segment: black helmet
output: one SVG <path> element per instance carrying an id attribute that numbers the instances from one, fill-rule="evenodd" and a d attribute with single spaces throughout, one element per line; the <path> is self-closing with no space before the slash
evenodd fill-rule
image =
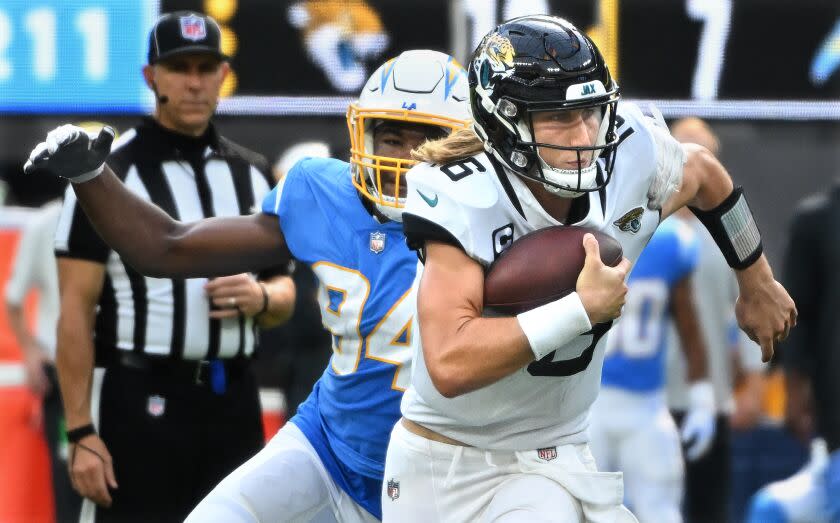
<path id="1" fill-rule="evenodd" d="M 471 104 L 475 130 L 489 152 L 516 174 L 542 182 L 550 192 L 568 197 L 575 197 L 600 188 L 608 183 L 613 169 L 617 140 L 615 132 L 616 108 L 620 95 L 618 86 L 612 78 L 604 60 L 594 43 L 571 23 L 558 17 L 539 15 L 530 15 L 509 20 L 488 33 L 479 45 L 468 68 Z M 535 112 L 585 110 L 587 117 L 597 118 L 598 134 L 594 145 L 577 147 L 535 142 L 532 117 Z M 547 164 L 539 155 L 538 147 L 577 151 L 578 161 L 575 169 L 558 169 Z M 603 158 L 603 175 L 598 175 L 596 158 Z M 591 154 L 591 161 L 584 157 Z"/>

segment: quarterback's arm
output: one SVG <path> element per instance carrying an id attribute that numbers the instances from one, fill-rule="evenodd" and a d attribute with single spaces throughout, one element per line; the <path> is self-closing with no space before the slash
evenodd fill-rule
<path id="1" fill-rule="evenodd" d="M 206 277 L 247 272 L 269 267 L 288 260 L 290 256 L 275 216 L 262 213 L 246 216 L 210 218 L 190 223 L 177 222 L 157 207 L 143 200 L 127 189 L 106 165 L 103 173 L 90 181 L 72 184 L 75 194 L 97 232 L 126 261 L 140 272 L 148 276 L 177 278 Z"/>
<path id="2" fill-rule="evenodd" d="M 740 294 L 736 310 L 740 327 L 754 340 L 760 344 L 764 361 L 769 361 L 773 354 L 776 343 L 786 338 L 791 327 L 796 324 L 797 311 L 795 305 L 785 289 L 775 279 L 765 254 L 760 254 L 752 263 L 736 270 Z M 715 213 L 721 205 L 731 200 L 737 203 L 729 208 L 739 213 L 737 226 L 745 230 L 750 228 L 752 216 L 742 197 L 737 200 L 732 200 L 731 196 L 736 196 L 732 180 L 726 170 L 713 154 L 703 147 L 695 144 L 681 144 L 686 158 L 679 188 L 662 205 L 663 219 L 687 204 L 701 212 Z M 720 229 L 709 231 L 719 246 L 733 243 L 733 239 L 725 237 Z M 711 218 L 720 222 L 720 216 Z"/>
<path id="3" fill-rule="evenodd" d="M 733 190 L 733 183 L 727 171 L 717 158 L 706 148 L 696 144 L 686 143 L 680 144 L 685 155 L 685 162 L 680 186 L 665 202 L 662 207 L 662 220 L 680 208 L 687 205 L 704 210 L 709 210 L 714 208 L 722 202 Z"/>
<path id="4" fill-rule="evenodd" d="M 484 270 L 459 247 L 429 239 L 425 244 L 426 251 L 425 266 L 418 292 L 418 317 L 425 361 L 432 381 L 440 393 L 446 397 L 453 397 L 485 387 L 511 374 L 529 363 L 563 347 L 570 341 L 591 328 L 591 324 L 612 320 L 619 315 L 626 293 L 625 279 L 630 263 L 625 259 L 615 268 L 605 266 L 601 262 L 596 239 L 591 235 L 585 235 L 586 262 L 577 283 L 577 292 L 565 297 L 514 317 L 489 318 L 483 316 Z"/>
<path id="5" fill-rule="evenodd" d="M 484 274 L 483 268 L 458 247 L 435 241 L 426 241 L 425 266 L 418 292 L 418 317 L 425 361 L 432 381 L 439 392 L 446 397 L 455 397 L 494 383 L 534 360 L 528 340 L 514 317 L 482 318 Z"/>

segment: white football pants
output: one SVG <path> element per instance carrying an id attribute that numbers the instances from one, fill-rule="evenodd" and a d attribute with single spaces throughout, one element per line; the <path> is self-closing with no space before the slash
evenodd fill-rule
<path id="1" fill-rule="evenodd" d="M 632 514 L 621 505 L 623 491 L 620 473 L 598 473 L 587 445 L 568 445 L 524 452 L 504 451 L 491 451 L 436 442 L 410 432 L 399 421 L 392 432 L 388 450 L 383 488 L 383 521 L 387 523 L 474 522 L 520 523 L 579 522 L 637 523 Z"/>
<path id="2" fill-rule="evenodd" d="M 664 393 L 639 394 L 612 387 L 603 387 L 590 412 L 590 445 L 600 470 L 623 471 L 626 494 L 625 501 L 642 523 L 680 523 L 682 519 L 680 508 L 683 490 L 684 467 L 678 430 L 666 406 Z"/>
<path id="3" fill-rule="evenodd" d="M 229 475 L 206 496 L 186 519 L 185 523 L 277 523 L 284 522 L 349 523 L 366 523 L 378 521 L 375 517 L 354 502 L 332 479 L 314 449 L 299 428 L 288 422 L 269 442 L 265 448 Z"/>

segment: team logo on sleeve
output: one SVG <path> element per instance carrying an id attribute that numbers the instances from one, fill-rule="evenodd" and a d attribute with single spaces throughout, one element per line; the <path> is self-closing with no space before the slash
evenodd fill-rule
<path id="1" fill-rule="evenodd" d="M 385 248 L 386 236 L 384 233 L 378 231 L 370 233 L 370 241 L 369 246 L 372 253 L 378 254 L 384 251 Z"/>
<path id="2" fill-rule="evenodd" d="M 393 501 L 397 500 L 400 495 L 400 485 L 399 481 L 395 481 L 393 478 L 388 481 L 387 485 L 387 489 L 386 489 L 388 497 Z"/>
<path id="3" fill-rule="evenodd" d="M 643 207 L 637 207 L 628 212 L 612 223 L 623 232 L 637 233 L 641 227 L 641 218 L 644 212 Z"/>

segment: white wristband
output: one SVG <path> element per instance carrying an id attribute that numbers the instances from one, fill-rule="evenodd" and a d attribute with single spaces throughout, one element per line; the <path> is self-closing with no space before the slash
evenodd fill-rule
<path id="1" fill-rule="evenodd" d="M 689 389 L 689 404 L 691 408 L 698 408 L 710 411 L 715 411 L 715 403 L 714 388 L 710 381 L 706 380 L 700 380 L 691 383 Z"/>
<path id="2" fill-rule="evenodd" d="M 73 183 L 77 184 L 84 183 L 93 179 L 100 175 L 104 170 L 104 163 L 96 169 L 87 173 L 82 174 L 69 180 Z"/>
<path id="3" fill-rule="evenodd" d="M 587 313 L 577 293 L 573 292 L 565 297 L 517 315 L 517 319 L 535 355 L 536 360 L 540 360 L 548 354 L 556 350 L 592 328 L 591 324 Z"/>

